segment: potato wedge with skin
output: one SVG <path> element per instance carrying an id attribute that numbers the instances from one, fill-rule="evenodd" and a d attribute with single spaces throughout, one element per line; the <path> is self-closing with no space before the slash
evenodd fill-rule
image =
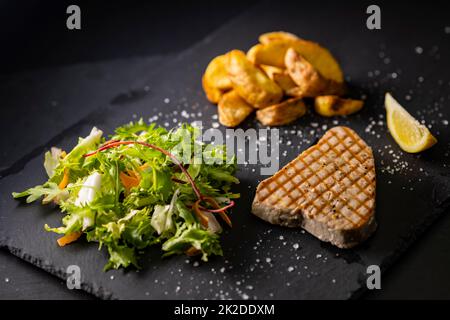
<path id="1" fill-rule="evenodd" d="M 285 69 L 280 68 L 272 66 L 260 65 L 260 67 L 267 75 L 271 79 L 282 89 L 285 95 L 290 96 L 302 96 L 299 93 L 299 89 L 296 84 L 291 78 Z"/>
<path id="2" fill-rule="evenodd" d="M 277 74 L 283 74 L 285 71 L 285 69 L 280 68 L 272 66 L 265 65 L 261 65 L 259 66 L 271 80 L 274 80 L 274 75 Z"/>
<path id="3" fill-rule="evenodd" d="M 296 84 L 289 75 L 286 71 L 282 73 L 277 73 L 273 75 L 273 80 L 281 87 L 285 94 L 285 95 L 292 96 L 297 96 L 295 93 L 296 89 L 298 89 L 298 88 Z"/>
<path id="4" fill-rule="evenodd" d="M 255 64 L 256 55 L 261 48 L 263 46 L 260 44 L 256 44 L 247 51 L 246 56 L 248 60 L 254 64 Z"/>
<path id="5" fill-rule="evenodd" d="M 217 104 L 220 100 L 225 92 L 224 90 L 221 90 L 210 86 L 204 76 L 202 78 L 202 85 L 207 98 L 209 101 L 215 104 Z"/>
<path id="6" fill-rule="evenodd" d="M 327 96 L 319 96 L 315 98 L 315 111 L 320 115 L 328 117 L 340 115 L 347 115 L 352 114 L 362 109 L 363 105 L 364 104 L 362 100 L 346 99 L 333 95 L 329 95 Z"/>
<path id="7" fill-rule="evenodd" d="M 253 63 L 258 65 L 263 64 L 284 68 L 284 58 L 287 50 L 292 47 L 298 52 L 316 68 L 320 74 L 326 78 L 340 83 L 344 82 L 344 78 L 343 73 L 338 63 L 329 50 L 314 42 L 301 39 L 287 38 L 277 38 L 275 37 L 272 41 L 262 40 L 266 43 L 257 45 L 251 48 L 248 54 L 251 58 L 250 59 Z"/>
<path id="8" fill-rule="evenodd" d="M 281 100 L 283 93 L 280 87 L 276 83 L 266 76 L 262 70 L 253 65 L 242 51 L 238 50 L 233 50 L 228 55 L 228 63 L 227 65 L 228 75 L 233 85 L 234 90 L 246 101 L 255 108 L 262 108 L 276 103 Z"/>
<path id="9" fill-rule="evenodd" d="M 295 35 L 291 33 L 282 31 L 273 31 L 275 32 L 270 32 L 262 34 L 259 37 L 259 42 L 262 44 L 266 44 L 270 42 L 281 40 L 285 41 L 298 40 L 298 36 Z"/>
<path id="10" fill-rule="evenodd" d="M 295 41 L 293 48 L 303 56 L 307 61 L 311 63 L 314 67 L 322 76 L 326 78 L 334 81 L 338 83 L 344 83 L 344 76 L 341 68 L 339 64 L 328 49 L 325 48 L 314 42 L 301 39 Z"/>
<path id="11" fill-rule="evenodd" d="M 292 46 L 292 41 L 275 41 L 265 44 L 258 44 L 254 46 L 248 51 L 247 56 L 252 63 L 256 65 L 265 65 L 274 66 L 280 68 L 285 68 L 284 59 L 285 54 L 288 49 Z"/>
<path id="12" fill-rule="evenodd" d="M 328 84 L 327 79 L 323 78 L 317 70 L 293 48 L 289 48 L 286 53 L 285 59 L 285 63 L 287 67 L 287 71 L 294 83 L 298 86 L 299 90 L 299 94 L 305 97 L 313 97 L 324 93 L 327 88 Z"/>
<path id="13" fill-rule="evenodd" d="M 225 92 L 232 89 L 232 85 L 230 80 L 226 69 L 227 59 L 227 55 L 221 55 L 214 58 L 208 65 L 202 78 L 202 82 L 203 88 L 209 101 L 217 103 Z"/>
<path id="14" fill-rule="evenodd" d="M 286 53 L 285 62 L 287 68 L 287 72 L 298 87 L 296 90 L 296 96 L 305 97 L 315 97 L 321 95 L 327 95 L 342 94 L 344 91 L 344 87 L 342 83 L 338 83 L 329 79 L 324 78 L 312 65 L 293 48 L 289 48 Z"/>
<path id="15" fill-rule="evenodd" d="M 229 90 L 233 87 L 228 75 L 226 67 L 228 59 L 226 54 L 215 57 L 215 58 L 209 63 L 205 71 L 204 76 L 209 85 L 216 88 L 223 90 Z"/>
<path id="16" fill-rule="evenodd" d="M 288 124 L 294 121 L 302 116 L 306 113 L 306 107 L 304 103 L 301 98 L 293 98 L 260 110 L 256 112 L 257 119 L 264 125 L 269 126 L 279 126 Z"/>
<path id="17" fill-rule="evenodd" d="M 219 122 L 223 125 L 229 127 L 234 127 L 240 124 L 249 115 L 253 112 L 254 108 L 238 95 L 236 91 L 232 90 L 232 91 L 225 93 L 219 102 L 218 107 Z"/>

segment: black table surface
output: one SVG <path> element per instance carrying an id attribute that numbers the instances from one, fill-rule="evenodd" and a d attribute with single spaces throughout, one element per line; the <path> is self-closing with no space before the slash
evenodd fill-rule
<path id="1" fill-rule="evenodd" d="M 0 37 L 9 49 L 0 51 L 0 71 L 1 79 L 5 81 L 18 73 L 36 69 L 43 69 L 79 63 L 101 62 L 106 60 L 168 55 L 177 53 L 203 38 L 210 32 L 241 12 L 250 9 L 254 2 L 234 2 L 228 6 L 200 1 L 186 5 L 175 3 L 147 4 L 143 3 L 111 4 L 102 3 L 90 4 L 81 3 L 83 15 L 83 29 L 79 32 L 68 31 L 65 27 L 65 9 L 69 3 L 62 2 L 42 4 L 36 1 L 18 2 L 8 1 L 0 4 Z M 444 215 L 416 242 L 386 274 L 382 280 L 382 290 L 367 293 L 364 297 L 368 299 L 413 298 L 450 298 L 448 287 L 450 276 L 447 269 L 450 265 L 450 217 Z M 93 299 L 85 292 L 67 290 L 65 283 L 58 279 L 2 250 L 0 254 L 0 298 L 7 299 Z M 20 151 L 13 155 L 0 157 L 0 168 L 6 168 L 21 158 Z M 14 150 L 13 145 L 2 139 L 2 155 L 9 155 L 8 150 Z M 0 126 L 0 135 L 4 137 L 10 133 L 7 126 Z M 12 117 L 15 112 L 5 112 Z M 33 132 L 23 132 L 24 137 Z M 13 118 L 4 120 L 13 122 Z M 362 19 L 366 16 L 361 12 Z"/>

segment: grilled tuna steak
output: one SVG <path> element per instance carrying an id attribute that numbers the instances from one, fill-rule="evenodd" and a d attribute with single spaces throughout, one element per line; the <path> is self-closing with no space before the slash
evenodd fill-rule
<path id="1" fill-rule="evenodd" d="M 296 158 L 271 177 L 261 182 L 258 186 L 252 208 L 252 212 L 260 218 L 273 224 L 291 227 L 301 227 L 316 237 L 323 241 L 329 242 L 340 248 L 350 248 L 367 239 L 376 228 L 376 223 L 374 215 L 375 203 L 375 170 L 372 150 L 354 131 L 347 127 L 339 126 L 328 130 L 318 143 L 303 152 Z"/>

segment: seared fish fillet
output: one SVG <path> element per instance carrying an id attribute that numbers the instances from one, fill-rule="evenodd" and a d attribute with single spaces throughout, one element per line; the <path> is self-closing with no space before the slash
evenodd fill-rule
<path id="1" fill-rule="evenodd" d="M 304 151 L 296 158 L 271 177 L 261 182 L 258 186 L 252 206 L 252 212 L 260 218 L 273 224 L 291 227 L 301 227 L 316 237 L 323 241 L 329 242 L 340 248 L 350 248 L 367 239 L 376 229 L 376 223 L 374 215 L 375 205 L 375 169 L 373 156 L 371 148 L 352 130 L 348 127 L 338 126 L 327 131 L 317 144 Z"/>

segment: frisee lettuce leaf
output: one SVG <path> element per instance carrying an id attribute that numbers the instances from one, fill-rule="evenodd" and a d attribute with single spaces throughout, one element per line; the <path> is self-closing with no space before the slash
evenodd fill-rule
<path id="1" fill-rule="evenodd" d="M 30 203 L 35 201 L 42 197 L 43 197 L 43 203 L 47 203 L 52 201 L 60 195 L 68 191 L 64 190 L 61 190 L 56 183 L 48 182 L 43 185 L 39 185 L 35 187 L 30 188 L 20 193 L 16 192 L 11 193 L 15 199 L 19 198 L 26 197 L 26 203 Z"/>
<path id="2" fill-rule="evenodd" d="M 45 230 L 66 235 L 76 232 L 85 233 L 87 241 L 98 243 L 99 249 L 106 248 L 110 258 L 104 268 L 106 270 L 139 266 L 138 259 L 143 250 L 153 245 L 160 246 L 165 256 L 185 253 L 189 249 L 195 248 L 201 255 L 202 260 L 207 261 L 210 256 L 223 254 L 220 242 L 220 228 L 209 230 L 201 225 L 191 207 L 197 198 L 186 177 L 170 158 L 160 152 L 138 144 L 123 145 L 103 151 L 89 157 L 83 157 L 87 153 L 95 150 L 107 140 L 102 136 L 103 132 L 94 127 L 88 136 L 80 139 L 75 147 L 63 157 L 61 151 L 46 153 L 44 165 L 49 177 L 49 181 L 19 193 L 13 193 L 13 198 L 26 198 L 27 204 L 43 197 L 43 203 L 56 202 L 64 214 L 60 226 L 52 227 L 45 225 Z M 237 166 L 235 158 L 227 159 L 225 146 L 205 144 L 198 141 L 199 129 L 186 124 L 176 129 L 170 131 L 152 124 L 147 124 L 142 119 L 117 128 L 110 139 L 120 141 L 138 141 L 153 144 L 174 154 L 184 165 L 203 195 L 215 198 L 220 204 L 240 196 L 231 192 L 232 185 L 240 182 L 235 176 Z M 60 189 L 59 185 L 65 173 L 69 178 L 69 183 L 64 189 Z M 199 149 L 205 161 L 199 162 L 196 158 Z M 138 182 L 127 186 L 124 177 Z"/>

